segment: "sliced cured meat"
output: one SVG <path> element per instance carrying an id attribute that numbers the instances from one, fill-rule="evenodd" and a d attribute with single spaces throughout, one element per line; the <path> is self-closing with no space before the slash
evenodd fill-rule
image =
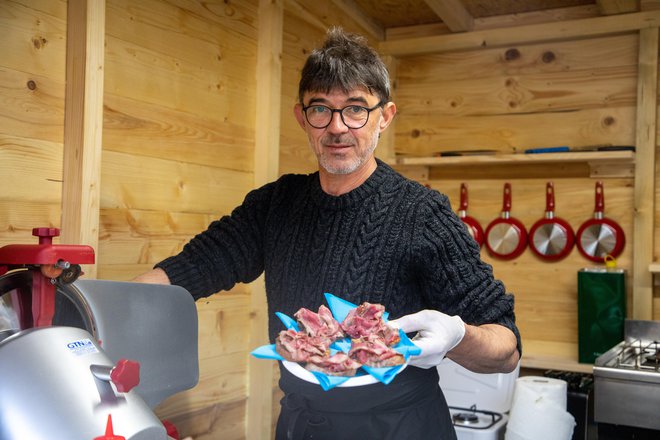
<path id="1" fill-rule="evenodd" d="M 335 376 L 355 376 L 357 369 L 361 367 L 361 364 L 352 359 L 345 353 L 338 352 L 330 357 L 311 356 L 305 366 L 306 370 L 321 372 L 328 375 Z"/>
<path id="2" fill-rule="evenodd" d="M 326 306 L 321 305 L 317 313 L 305 308 L 299 309 L 294 315 L 303 331 L 309 335 L 315 337 L 321 337 L 329 339 L 330 343 L 338 339 L 345 337 L 345 335 L 341 328 L 340 323 L 334 319 L 331 311 Z"/>
<path id="3" fill-rule="evenodd" d="M 276 340 L 276 351 L 287 360 L 294 362 L 307 362 L 311 356 L 325 356 L 329 355 L 329 346 L 327 338 L 323 337 L 312 337 L 303 332 L 297 332 L 291 328 L 280 332 Z"/>
<path id="4" fill-rule="evenodd" d="M 348 352 L 349 357 L 364 365 L 372 367 L 387 367 L 404 364 L 406 358 L 391 347 L 387 345 L 379 335 L 372 334 L 360 339 L 353 339 L 350 351 Z"/>
<path id="5" fill-rule="evenodd" d="M 382 338 L 386 345 L 392 346 L 396 344 L 400 341 L 398 330 L 388 326 L 382 318 L 386 308 L 382 305 L 365 302 L 349 312 L 341 325 L 345 333 L 354 339 L 364 338 L 374 334 Z"/>

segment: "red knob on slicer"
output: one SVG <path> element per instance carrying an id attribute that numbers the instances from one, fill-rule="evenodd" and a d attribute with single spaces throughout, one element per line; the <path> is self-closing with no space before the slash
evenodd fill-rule
<path id="1" fill-rule="evenodd" d="M 140 366 L 138 362 L 125 359 L 120 359 L 110 373 L 110 379 L 115 385 L 119 392 L 126 393 L 139 384 L 140 380 L 139 376 Z"/>

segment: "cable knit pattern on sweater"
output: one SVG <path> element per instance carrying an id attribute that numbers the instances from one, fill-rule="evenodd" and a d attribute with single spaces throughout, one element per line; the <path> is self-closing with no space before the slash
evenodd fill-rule
<path id="1" fill-rule="evenodd" d="M 243 204 L 191 240 L 180 254 L 167 259 L 158 264 L 168 275 L 172 283 L 183 286 L 197 299 L 232 287 L 236 282 L 251 282 L 265 270 L 269 312 L 269 335 L 272 342 L 283 327 L 273 313 L 279 311 L 291 316 L 302 306 L 315 310 L 324 302 L 323 293 L 328 292 L 357 304 L 366 301 L 383 304 L 392 319 L 427 308 L 435 309 L 450 315 L 458 315 L 469 324 L 499 323 L 511 329 L 517 336 L 520 351 L 520 338 L 513 314 L 513 296 L 506 293 L 503 284 L 493 278 L 492 268 L 481 260 L 478 247 L 457 215 L 453 212 L 446 196 L 405 178 L 379 160 L 377 169 L 359 188 L 340 196 L 327 195 L 321 188 L 318 173 L 307 175 L 287 175 L 248 194 Z"/>

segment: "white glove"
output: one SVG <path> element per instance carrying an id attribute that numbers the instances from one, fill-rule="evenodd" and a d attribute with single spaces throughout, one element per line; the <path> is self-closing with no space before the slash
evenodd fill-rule
<path id="1" fill-rule="evenodd" d="M 422 351 L 419 356 L 412 356 L 409 360 L 410 365 L 428 369 L 437 366 L 444 358 L 447 352 L 460 343 L 465 334 L 465 324 L 459 316 L 450 316 L 438 311 L 426 309 L 414 314 L 407 315 L 388 323 L 399 328 L 406 333 L 418 332 L 413 341 Z"/>

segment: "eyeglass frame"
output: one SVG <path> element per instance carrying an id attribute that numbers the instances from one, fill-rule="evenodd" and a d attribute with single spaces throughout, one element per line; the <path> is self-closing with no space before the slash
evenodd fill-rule
<path id="1" fill-rule="evenodd" d="M 371 108 L 356 104 L 351 104 L 344 107 L 340 109 L 335 109 L 323 104 L 316 103 L 305 106 L 301 103 L 302 107 L 302 112 L 305 116 L 305 120 L 309 123 L 311 127 L 318 129 L 325 129 L 331 124 L 334 117 L 335 112 L 339 113 L 341 121 L 347 128 L 352 129 L 361 129 L 367 124 L 369 119 L 370 113 L 380 107 L 384 106 L 385 102 L 381 101 Z M 312 124 L 309 120 L 307 113 L 307 109 L 317 106 L 324 107 L 331 112 L 331 116 L 328 122 L 325 126 L 318 127 Z M 351 107 L 359 107 L 367 111 L 367 116 L 365 119 L 364 124 L 358 127 L 352 127 L 347 124 L 344 119 L 343 112 L 346 109 Z"/>

